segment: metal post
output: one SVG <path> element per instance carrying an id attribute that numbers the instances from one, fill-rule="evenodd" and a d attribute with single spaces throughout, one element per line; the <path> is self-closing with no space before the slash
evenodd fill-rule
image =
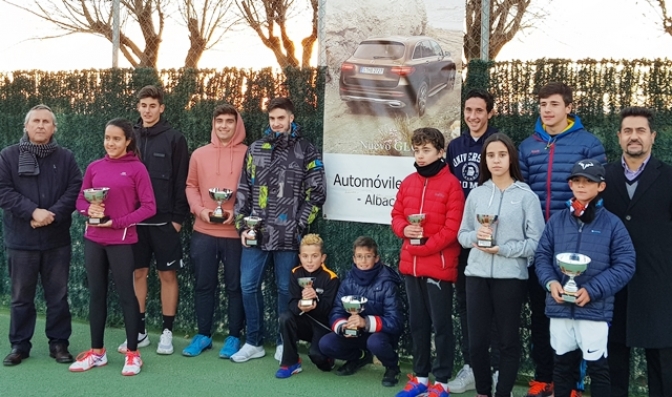
<path id="1" fill-rule="evenodd" d="M 113 0 L 113 41 L 112 65 L 113 69 L 118 67 L 118 56 L 120 45 L 120 0 Z"/>
<path id="2" fill-rule="evenodd" d="M 483 60 L 489 60 L 490 22 L 490 10 L 491 4 L 490 0 L 481 0 L 481 37 L 480 58 Z"/>

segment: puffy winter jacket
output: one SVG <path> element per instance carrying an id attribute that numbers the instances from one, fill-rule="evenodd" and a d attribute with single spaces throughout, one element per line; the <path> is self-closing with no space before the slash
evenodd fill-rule
<path id="1" fill-rule="evenodd" d="M 555 211 L 564 209 L 566 201 L 573 197 L 567 182 L 572 166 L 578 161 L 586 159 L 593 159 L 606 165 L 606 156 L 605 151 L 598 138 L 584 128 L 579 117 L 571 114 L 568 118 L 570 125 L 567 130 L 557 135 L 551 136 L 544 129 L 541 119 L 536 122 L 534 134 L 524 140 L 519 147 L 519 160 L 524 180 L 537 195 L 540 199 L 544 216 L 547 221 Z"/>
<path id="2" fill-rule="evenodd" d="M 330 316 L 333 332 L 340 333 L 340 327 L 344 325 L 350 315 L 343 308 L 340 298 L 350 295 L 357 295 L 366 297 L 368 301 L 361 316 L 367 319 L 368 328 L 364 332 L 381 332 L 397 336 L 403 332 L 404 318 L 398 291 L 401 281 L 398 272 L 383 264 L 381 269 L 375 280 L 367 286 L 359 285 L 356 280 L 351 274 L 353 270 L 349 271 L 338 290 Z"/>
<path id="3" fill-rule="evenodd" d="M 586 271 L 574 279 L 579 288 L 585 288 L 590 297 L 590 302 L 583 307 L 570 303 L 559 304 L 547 293 L 545 314 L 552 318 L 568 318 L 597 321 L 611 321 L 613 315 L 614 295 L 628 283 L 635 271 L 635 251 L 628 232 L 619 218 L 602 207 L 598 207 L 595 218 L 590 224 L 581 223 L 568 209 L 554 214 L 548 222 L 544 230 L 535 255 L 536 273 L 541 284 L 546 289 L 550 281 L 557 281 L 564 285 L 570 278 L 561 272 L 555 258 L 557 254 L 567 252 L 585 254 L 592 259 Z"/>
<path id="4" fill-rule="evenodd" d="M 437 175 L 427 178 L 422 176 L 416 172 L 405 178 L 399 188 L 392 212 L 392 230 L 399 237 L 404 239 L 401 250 L 399 269 L 402 274 L 411 275 L 418 277 L 429 277 L 440 280 L 455 282 L 457 278 L 457 260 L 461 249 L 457 239 L 457 234 L 461 223 L 464 206 L 464 195 L 459 182 L 450 172 L 448 167 L 444 167 Z M 404 230 L 409 224 L 407 215 L 422 213 L 426 215 L 423 225 L 423 235 L 428 238 L 424 245 L 410 245 L 410 240 L 404 237 Z"/>

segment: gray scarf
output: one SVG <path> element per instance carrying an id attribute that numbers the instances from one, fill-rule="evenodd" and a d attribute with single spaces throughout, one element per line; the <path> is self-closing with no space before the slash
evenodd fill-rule
<path id="1" fill-rule="evenodd" d="M 37 158 L 45 158 L 55 150 L 57 149 L 58 145 L 53 136 L 49 143 L 40 145 L 31 143 L 26 133 L 24 133 L 19 143 L 19 152 L 18 172 L 20 176 L 36 176 L 40 174 L 39 164 Z"/>

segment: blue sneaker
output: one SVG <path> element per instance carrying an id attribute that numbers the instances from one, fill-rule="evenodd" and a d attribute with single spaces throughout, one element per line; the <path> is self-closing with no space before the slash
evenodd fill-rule
<path id="1" fill-rule="evenodd" d="M 228 359 L 233 355 L 240 350 L 240 341 L 238 337 L 228 336 L 225 340 L 224 346 L 222 348 L 219 353 L 219 357 L 224 359 Z"/>
<path id="2" fill-rule="evenodd" d="M 277 379 L 278 378 L 281 379 L 288 378 L 293 375 L 302 372 L 301 362 L 300 358 L 299 360 L 296 364 L 286 367 L 288 366 L 281 366 L 277 371 L 275 375 Z"/>
<path id="3" fill-rule="evenodd" d="M 204 351 L 212 348 L 212 338 L 201 334 L 196 334 L 191 342 L 182 352 L 183 356 L 191 357 L 198 356 Z"/>
<path id="4" fill-rule="evenodd" d="M 427 396 L 430 397 L 450 397 L 449 391 L 445 390 L 443 386 L 437 383 L 436 383 L 428 387 L 428 392 Z"/>
<path id="5" fill-rule="evenodd" d="M 428 389 L 427 385 L 418 382 L 417 378 L 409 374 L 409 380 L 406 384 L 403 390 L 397 393 L 395 397 L 415 397 L 426 393 Z"/>

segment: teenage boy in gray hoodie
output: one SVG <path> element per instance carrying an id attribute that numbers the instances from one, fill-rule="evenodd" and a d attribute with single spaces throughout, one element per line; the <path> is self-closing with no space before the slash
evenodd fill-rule
<path id="1" fill-rule="evenodd" d="M 544 222 L 538 197 L 522 180 L 517 151 L 511 139 L 503 134 L 498 133 L 491 136 L 485 141 L 481 155 L 479 185 L 468 196 L 458 238 L 461 245 L 466 248 L 473 248 L 470 253 L 465 271 L 470 358 L 478 395 L 491 396 L 492 384 L 489 351 L 493 317 L 499 333 L 500 347 L 499 380 L 496 386 L 496 396 L 510 396 L 516 378 L 520 359 L 520 314 L 525 299 L 528 274 L 528 260 L 533 257 L 544 227 Z M 480 224 L 477 220 L 477 215 L 498 216 L 495 224 Z"/>

